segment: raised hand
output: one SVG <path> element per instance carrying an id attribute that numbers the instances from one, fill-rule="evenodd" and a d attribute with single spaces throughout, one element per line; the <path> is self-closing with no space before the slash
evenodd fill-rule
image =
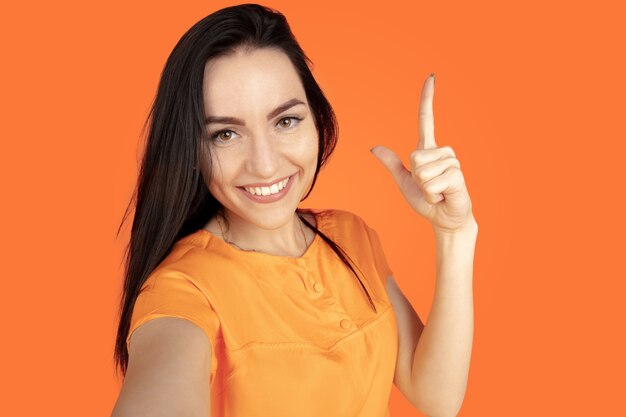
<path id="1" fill-rule="evenodd" d="M 436 147 L 434 132 L 433 99 L 434 95 L 434 74 L 431 74 L 424 83 L 422 90 L 418 116 L 419 128 L 419 137 L 417 147 L 410 155 L 411 170 L 406 169 L 399 157 L 390 149 L 380 145 L 373 147 L 371 152 L 386 168 L 392 175 L 396 183 L 409 205 L 419 214 L 428 220 L 435 231 L 452 232 L 457 232 L 470 222 L 475 221 L 472 212 L 472 205 L 458 159 L 450 146 Z"/>

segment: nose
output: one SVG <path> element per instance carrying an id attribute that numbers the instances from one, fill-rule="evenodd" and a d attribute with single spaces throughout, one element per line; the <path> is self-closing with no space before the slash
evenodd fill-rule
<path id="1" fill-rule="evenodd" d="M 254 134 L 254 137 L 249 142 L 250 146 L 247 161 L 247 168 L 249 172 L 260 179 L 271 179 L 275 177 L 279 168 L 279 162 L 280 156 L 277 150 L 270 134 L 264 133 Z"/>

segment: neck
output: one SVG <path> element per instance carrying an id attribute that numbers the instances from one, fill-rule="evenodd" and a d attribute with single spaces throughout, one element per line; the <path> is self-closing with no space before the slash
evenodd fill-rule
<path id="1" fill-rule="evenodd" d="M 299 257 L 303 255 L 307 248 L 310 241 L 308 237 L 307 229 L 295 213 L 291 216 L 289 221 L 274 228 L 263 228 L 249 222 L 233 213 L 229 212 L 224 214 L 226 218 L 226 223 L 220 214 L 216 215 L 216 218 L 222 239 L 242 250 L 259 252 L 273 255 L 284 256 Z"/>

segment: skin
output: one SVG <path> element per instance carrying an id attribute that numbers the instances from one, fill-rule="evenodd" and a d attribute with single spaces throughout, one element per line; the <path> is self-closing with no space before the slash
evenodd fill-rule
<path id="1" fill-rule="evenodd" d="M 304 242 L 300 221 L 294 212 L 312 183 L 316 168 L 318 149 L 318 134 L 302 83 L 286 54 L 277 49 L 262 48 L 250 50 L 239 49 L 234 54 L 213 59 L 205 65 L 204 82 L 204 103 L 206 116 L 239 118 L 245 122 L 245 126 L 228 123 L 211 123 L 206 126 L 209 137 L 217 136 L 202 145 L 210 150 L 210 156 L 204 151 L 202 174 L 209 190 L 222 205 L 229 227 L 221 221 L 228 240 L 247 250 L 252 249 L 269 254 L 298 257 L 303 254 L 315 233 L 304 227 L 307 243 Z M 270 183 L 295 173 L 294 181 L 286 196 L 274 203 L 260 203 L 250 200 L 239 187 L 251 183 Z M 303 101 L 268 120 L 266 116 L 279 106 L 294 98 Z M 217 235 L 222 235 L 216 216 L 207 223 L 206 229 Z M 295 116 L 303 120 L 290 119 Z"/>
<path id="2" fill-rule="evenodd" d="M 209 137 L 222 130 L 216 139 L 202 144 L 210 149 L 211 156 L 205 155 L 201 170 L 209 190 L 222 203 L 229 226 L 227 236 L 240 247 L 277 255 L 301 256 L 314 235 L 306 228 L 306 243 L 303 239 L 295 211 L 301 199 L 309 189 L 315 172 L 318 149 L 318 134 L 308 104 L 295 106 L 268 120 L 267 115 L 278 106 L 295 97 L 307 104 L 303 87 L 292 65 L 284 53 L 271 49 L 256 49 L 218 58 L 205 65 L 204 101 L 206 116 L 229 116 L 243 119 L 246 126 L 227 124 L 207 124 Z M 473 309 L 471 293 L 473 254 L 477 229 L 459 162 L 450 146 L 436 147 L 432 109 L 434 78 L 428 78 L 423 87 L 419 114 L 420 128 L 417 148 L 410 155 L 411 169 L 406 169 L 398 156 L 385 146 L 377 146 L 371 151 L 390 173 L 411 208 L 431 223 L 437 241 L 437 287 L 428 325 L 424 325 L 392 275 L 387 278 L 386 289 L 398 322 L 399 347 L 393 383 L 417 409 L 430 416 L 454 416 L 460 408 L 466 388 L 473 331 Z M 271 182 L 296 173 L 294 184 L 286 197 L 271 204 L 256 203 L 246 197 L 237 186 L 258 182 Z M 207 222 L 206 228 L 217 236 L 222 234 L 216 217 Z M 288 116 L 298 116 L 302 121 L 284 120 Z"/>
<path id="3" fill-rule="evenodd" d="M 472 294 L 473 262 L 478 226 L 472 212 L 472 205 L 458 159 L 450 146 L 438 147 L 435 142 L 433 109 L 434 75 L 424 81 L 419 109 L 419 136 L 416 149 L 409 155 L 410 169 L 406 168 L 399 157 L 391 150 L 383 146 L 373 147 L 371 152 L 391 174 L 397 186 L 412 209 L 431 224 L 435 235 L 436 247 L 436 281 L 435 292 L 428 323 L 424 325 L 400 290 L 393 276 L 389 275 L 386 287 L 398 320 L 399 348 L 394 382 L 417 409 L 429 416 L 456 416 L 461 408 L 467 386 L 473 335 L 473 299 Z"/>

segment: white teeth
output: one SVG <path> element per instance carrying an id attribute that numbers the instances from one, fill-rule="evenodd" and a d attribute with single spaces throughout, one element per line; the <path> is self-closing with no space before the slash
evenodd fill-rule
<path id="1" fill-rule="evenodd" d="M 244 187 L 245 190 L 254 195 L 261 195 L 266 196 L 272 194 L 276 194 L 285 187 L 289 179 L 289 178 L 284 179 L 284 180 L 274 184 L 269 187 Z"/>

